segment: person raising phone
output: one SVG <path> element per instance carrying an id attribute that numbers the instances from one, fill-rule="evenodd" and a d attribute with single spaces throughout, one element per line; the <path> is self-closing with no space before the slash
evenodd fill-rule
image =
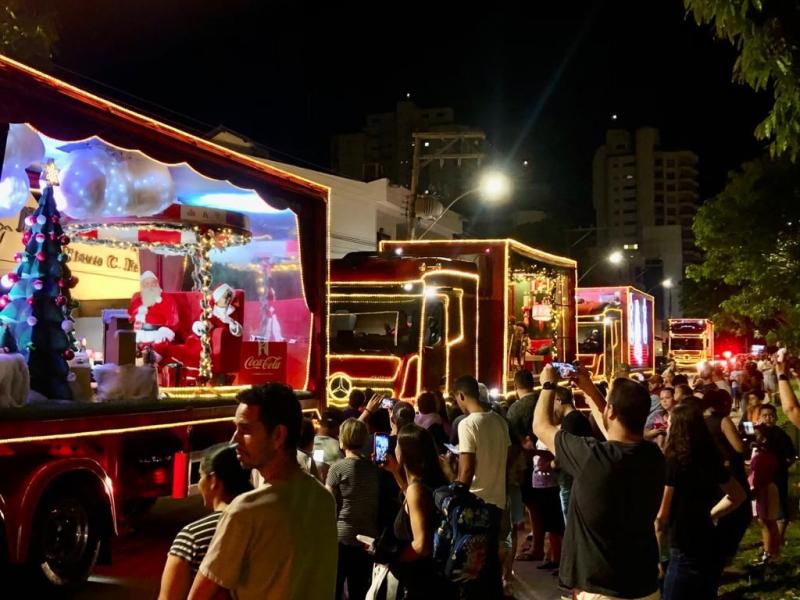
<path id="1" fill-rule="evenodd" d="M 800 405 L 791 384 L 791 373 L 785 362 L 785 349 L 780 349 L 775 356 L 775 371 L 778 376 L 778 387 L 782 408 L 787 417 L 796 427 L 800 428 Z"/>
<path id="2" fill-rule="evenodd" d="M 350 598 L 363 598 L 369 588 L 372 565 L 372 559 L 356 536 L 361 535 L 376 537 L 378 533 L 378 513 L 380 492 L 378 468 L 367 458 L 361 455 L 368 438 L 367 427 L 363 422 L 354 418 L 349 418 L 341 425 L 339 441 L 346 457 L 332 466 L 327 474 L 326 486 L 335 497 L 337 508 L 337 527 L 339 543 L 336 595 L 337 599 L 342 598 L 346 581 Z"/>

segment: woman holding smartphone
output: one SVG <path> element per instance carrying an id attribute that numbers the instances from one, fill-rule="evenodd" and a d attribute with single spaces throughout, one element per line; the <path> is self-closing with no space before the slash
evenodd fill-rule
<path id="1" fill-rule="evenodd" d="M 432 558 L 434 533 L 439 523 L 433 497 L 433 490 L 449 483 L 441 469 L 435 443 L 429 432 L 415 424 L 408 424 L 399 431 L 395 452 L 396 460 L 388 454 L 383 467 L 393 472 L 405 496 L 405 500 L 394 521 L 394 532 L 396 539 L 404 546 L 399 558 L 389 567 L 404 589 L 402 597 L 407 600 L 429 598 L 451 598 L 455 592 L 438 570 Z"/>
<path id="2" fill-rule="evenodd" d="M 378 532 L 379 488 L 379 469 L 361 453 L 368 439 L 367 427 L 362 421 L 350 417 L 341 425 L 339 439 L 345 458 L 332 465 L 327 475 L 326 486 L 335 497 L 337 506 L 337 525 L 339 544 L 336 596 L 337 600 L 343 597 L 345 582 L 350 600 L 363 600 L 369 588 L 372 571 L 372 558 L 358 539 L 358 535 L 376 537 Z"/>

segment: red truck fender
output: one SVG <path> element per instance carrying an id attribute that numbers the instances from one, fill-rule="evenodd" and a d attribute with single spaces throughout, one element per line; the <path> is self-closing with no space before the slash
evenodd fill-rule
<path id="1" fill-rule="evenodd" d="M 46 493 L 60 483 L 66 484 L 95 486 L 108 512 L 105 520 L 108 534 L 117 534 L 117 516 L 113 490 L 113 482 L 103 468 L 97 461 L 87 458 L 76 457 L 60 459 L 43 464 L 29 475 L 21 484 L 15 498 L 9 498 L 5 504 L 12 505 L 16 504 L 16 508 L 4 511 L 8 518 L 5 523 L 6 535 L 8 540 L 9 558 L 12 563 L 20 564 L 27 560 L 34 519 L 40 503 Z"/>

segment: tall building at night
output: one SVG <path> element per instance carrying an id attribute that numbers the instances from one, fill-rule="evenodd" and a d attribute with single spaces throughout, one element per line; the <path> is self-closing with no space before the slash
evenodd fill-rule
<path id="1" fill-rule="evenodd" d="M 636 130 L 611 129 L 606 132 L 605 143 L 596 150 L 593 162 L 593 204 L 596 216 L 597 234 L 596 256 L 600 258 L 611 249 L 628 248 L 626 268 L 618 276 L 641 287 L 650 288 L 659 296 L 659 282 L 670 277 L 675 284 L 672 316 L 679 316 L 680 283 L 684 275 L 685 265 L 700 259 L 694 243 L 692 224 L 699 204 L 697 155 L 690 150 L 668 150 L 661 147 L 658 129 L 644 127 Z"/>
<path id="2" fill-rule="evenodd" d="M 479 132 L 479 130 L 457 123 L 453 109 L 448 107 L 430 108 L 420 108 L 412 100 L 404 100 L 397 103 L 395 111 L 368 115 L 362 131 L 335 136 L 331 145 L 331 156 L 332 170 L 338 175 L 363 181 L 369 181 L 385 177 L 394 184 L 410 188 L 413 155 L 414 151 L 412 133 L 417 132 Z M 454 198 L 465 190 L 474 186 L 473 179 L 478 168 L 477 160 L 466 161 L 446 160 L 432 162 L 420 171 L 418 190 L 422 195 L 426 192 L 444 199 Z M 447 147 L 448 153 L 470 154 L 483 152 L 484 142 L 473 140 L 463 140 Z M 448 142 L 432 141 L 426 143 L 425 153 L 432 153 Z"/>

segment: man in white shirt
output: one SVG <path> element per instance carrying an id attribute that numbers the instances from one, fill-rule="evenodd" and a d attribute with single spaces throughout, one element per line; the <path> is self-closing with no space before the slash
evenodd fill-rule
<path id="1" fill-rule="evenodd" d="M 332 600 L 335 594 L 338 547 L 335 502 L 330 493 L 317 481 L 300 468 L 296 454 L 301 428 L 301 409 L 293 391 L 284 385 L 273 383 L 240 392 L 235 419 L 236 431 L 232 440 L 237 444 L 237 454 L 242 467 L 256 469 L 264 480 L 264 484 L 252 491 L 240 495 L 227 507 L 220 520 L 216 532 L 191 589 L 189 600 L 211 600 L 228 589 L 237 600 L 276 598 L 291 600 Z"/>
<path id="2" fill-rule="evenodd" d="M 493 529 L 488 546 L 496 551 L 487 551 L 487 562 L 485 575 L 479 585 L 487 597 L 502 597 L 502 582 L 499 557 L 498 538 L 502 531 L 508 528 L 500 526 L 503 515 L 507 521 L 510 517 L 504 512 L 506 508 L 506 469 L 508 453 L 511 444 L 508 424 L 503 417 L 489 409 L 479 401 L 480 394 L 478 382 L 472 376 L 462 376 L 454 383 L 453 394 L 459 407 L 466 416 L 458 425 L 459 448 L 459 464 L 457 481 L 469 487 L 470 491 L 485 501 L 491 509 L 493 520 Z"/>

